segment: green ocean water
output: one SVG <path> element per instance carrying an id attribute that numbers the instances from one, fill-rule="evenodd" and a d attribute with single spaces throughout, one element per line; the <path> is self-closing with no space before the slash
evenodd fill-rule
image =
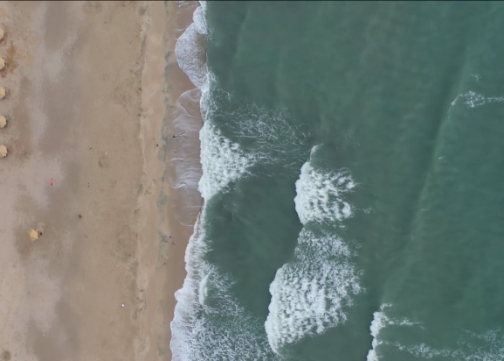
<path id="1" fill-rule="evenodd" d="M 199 187 L 206 202 L 186 257 L 191 268 L 184 290 L 194 292 L 185 300 L 179 293 L 177 311 L 185 327 L 172 327 L 176 340 L 174 360 L 214 360 L 399 361 L 414 360 L 491 361 L 504 359 L 504 74 L 504 4 L 496 2 L 207 2 L 206 7 L 208 88 L 203 89 L 204 128 L 201 133 L 203 177 Z"/>

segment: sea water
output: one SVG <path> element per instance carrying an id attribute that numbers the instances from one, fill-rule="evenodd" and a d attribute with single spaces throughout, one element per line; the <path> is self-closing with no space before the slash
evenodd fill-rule
<path id="1" fill-rule="evenodd" d="M 504 4 L 493 2 L 255 2 L 206 2 L 194 12 L 194 22 L 177 42 L 177 61 L 195 85 L 204 123 L 199 135 L 202 174 L 197 186 L 205 201 L 186 252 L 187 278 L 178 293 L 171 343 L 174 361 L 275 360 L 329 361 L 405 361 L 410 360 L 495 361 L 504 359 L 504 125 Z M 201 176 L 198 170 L 192 170 L 192 178 Z"/>

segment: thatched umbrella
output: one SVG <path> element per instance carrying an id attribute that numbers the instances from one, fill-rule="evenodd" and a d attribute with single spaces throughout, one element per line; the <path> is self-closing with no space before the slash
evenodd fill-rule
<path id="1" fill-rule="evenodd" d="M 32 229 L 27 232 L 30 239 L 32 241 L 38 240 L 40 236 L 41 235 L 39 231 L 34 229 Z"/>
<path id="2" fill-rule="evenodd" d="M 6 157 L 8 153 L 8 150 L 6 146 L 4 145 L 0 145 L 0 158 L 2 157 Z"/>
<path id="3" fill-rule="evenodd" d="M 0 86 L 0 99 L 3 99 L 5 97 L 6 93 L 6 92 L 5 88 Z"/>
<path id="4" fill-rule="evenodd" d="M 7 124 L 7 120 L 4 116 L 0 116 L 0 129 L 5 127 Z"/>

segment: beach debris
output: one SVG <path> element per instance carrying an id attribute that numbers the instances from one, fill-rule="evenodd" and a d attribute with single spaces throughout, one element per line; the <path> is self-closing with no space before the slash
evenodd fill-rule
<path id="1" fill-rule="evenodd" d="M 54 183 L 54 179 L 52 177 L 49 182 L 49 185 L 52 187 Z"/>
<path id="2" fill-rule="evenodd" d="M 4 68 L 6 63 L 5 64 L 5 60 L 4 59 L 0 57 L 0 70 Z"/>
<path id="3" fill-rule="evenodd" d="M 8 155 L 8 150 L 6 146 L 4 145 L 0 145 L 0 158 L 5 157 Z"/>
<path id="4" fill-rule="evenodd" d="M 38 240 L 42 234 L 43 233 L 39 231 L 34 229 L 32 229 L 27 232 L 30 239 L 32 241 Z"/>
<path id="5" fill-rule="evenodd" d="M 7 124 L 7 120 L 4 116 L 0 116 L 0 129 L 5 127 Z"/>
<path id="6" fill-rule="evenodd" d="M 0 99 L 3 99 L 5 97 L 6 93 L 6 92 L 5 88 L 0 86 Z"/>
<path id="7" fill-rule="evenodd" d="M 123 303 L 122 302 L 121 307 L 125 307 L 125 304 Z"/>
<path id="8" fill-rule="evenodd" d="M 78 214 L 78 218 L 82 218 L 82 215 L 80 214 Z"/>

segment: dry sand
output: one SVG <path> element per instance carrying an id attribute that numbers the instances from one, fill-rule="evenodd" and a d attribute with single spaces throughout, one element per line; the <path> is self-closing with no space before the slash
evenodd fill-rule
<path id="1" fill-rule="evenodd" d="M 6 33 L 0 44 L 0 56 L 6 60 L 6 67 L 0 71 L 0 85 L 7 89 L 7 96 L 0 101 L 0 113 L 10 120 L 8 127 L 0 130 L 0 143 L 9 146 L 10 155 L 0 161 L 0 360 L 82 361 L 171 360 L 169 323 L 173 317 L 174 291 L 181 287 L 184 276 L 184 250 L 192 228 L 178 225 L 171 205 L 177 203 L 177 196 L 167 182 L 167 163 L 177 144 L 171 137 L 170 121 L 178 96 L 184 91 L 193 87 L 177 65 L 173 50 L 176 38 L 188 23 L 196 4 L 185 4 L 181 12 L 176 2 L 0 2 L 0 25 Z M 31 243 L 26 232 L 36 226 L 44 232 L 39 240 Z"/>

